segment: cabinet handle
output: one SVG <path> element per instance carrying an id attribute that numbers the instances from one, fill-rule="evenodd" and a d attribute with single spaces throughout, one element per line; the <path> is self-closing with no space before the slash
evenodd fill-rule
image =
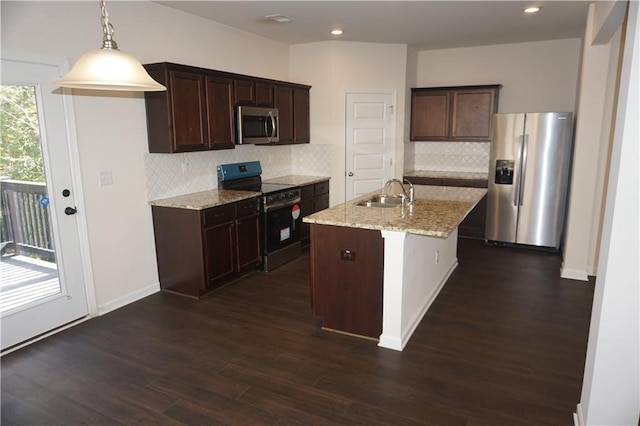
<path id="1" fill-rule="evenodd" d="M 356 253 L 352 251 L 347 249 L 344 249 L 340 251 L 340 256 L 341 260 L 354 261 L 356 260 Z"/>

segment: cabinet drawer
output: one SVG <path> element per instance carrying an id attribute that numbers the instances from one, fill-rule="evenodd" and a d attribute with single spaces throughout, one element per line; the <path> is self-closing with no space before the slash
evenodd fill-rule
<path id="1" fill-rule="evenodd" d="M 480 188 L 487 188 L 488 184 L 487 180 L 477 179 L 461 179 L 447 178 L 445 182 L 445 186 L 467 187 Z"/>
<path id="2" fill-rule="evenodd" d="M 312 185 L 301 186 L 301 198 L 304 199 L 309 199 L 313 197 L 314 193 L 314 186 Z"/>
<path id="3" fill-rule="evenodd" d="M 229 204 L 204 210 L 202 214 L 203 216 L 203 226 L 208 227 L 220 224 L 234 220 L 235 214 L 235 209 L 233 204 Z"/>
<path id="4" fill-rule="evenodd" d="M 252 199 L 241 201 L 236 203 L 236 216 L 238 219 L 257 214 L 259 211 L 259 198 L 252 198 Z"/>
<path id="5" fill-rule="evenodd" d="M 487 180 L 481 179 L 450 178 L 426 177 L 420 177 L 406 176 L 403 178 L 414 184 L 419 185 L 446 186 L 463 187 L 484 188 L 488 188 Z"/>
<path id="6" fill-rule="evenodd" d="M 407 180 L 416 185 L 442 186 L 446 186 L 445 179 L 441 178 L 431 177 L 423 177 L 405 176 L 402 180 Z"/>
<path id="7" fill-rule="evenodd" d="M 314 186 L 314 195 L 324 194 L 329 192 L 329 183 L 330 182 L 326 181 L 324 182 L 316 183 Z"/>

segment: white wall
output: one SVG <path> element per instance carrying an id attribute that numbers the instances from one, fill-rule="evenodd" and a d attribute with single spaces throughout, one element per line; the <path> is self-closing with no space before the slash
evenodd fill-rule
<path id="1" fill-rule="evenodd" d="M 580 94 L 577 106 L 575 132 L 574 151 L 563 257 L 562 277 L 587 281 L 589 275 L 597 275 L 597 262 L 602 218 L 604 190 L 605 186 L 611 137 L 610 129 L 612 120 L 620 51 L 620 31 L 610 42 L 596 45 L 585 41 L 583 48 L 579 90 Z M 584 40 L 591 40 L 597 35 L 597 29 L 592 24 L 595 18 L 596 9 L 593 3 L 589 11 Z"/>
<path id="2" fill-rule="evenodd" d="M 144 156 L 148 153 L 144 101 L 141 94 L 101 94 L 77 92 L 73 98 L 84 195 L 86 216 L 98 309 L 102 312 L 115 308 L 158 288 L 158 282 L 151 214 L 147 201 Z M 110 19 L 115 29 L 114 38 L 122 50 L 135 56 L 143 63 L 168 61 L 284 80 L 289 80 L 289 51 L 287 46 L 149 2 L 108 2 Z M 67 57 L 72 64 L 83 52 L 101 47 L 100 11 L 98 2 L 4 2 L 0 4 L 2 15 L 2 51 L 21 54 Z M 103 187 L 98 186 L 98 173 L 102 170 L 112 170 L 114 185 Z"/>
<path id="3" fill-rule="evenodd" d="M 640 272 L 638 266 L 640 255 L 640 195 L 639 190 L 640 178 L 638 166 L 640 159 L 638 141 L 640 137 L 640 31 L 638 27 L 639 2 L 629 2 L 629 12 L 619 93 L 618 112 L 615 122 L 615 130 L 600 259 L 600 271 L 596 283 L 581 399 L 578 406 L 576 425 L 637 425 L 640 413 Z"/>
<path id="4" fill-rule="evenodd" d="M 502 84 L 499 102 L 499 112 L 574 111 L 581 40 L 577 39 L 560 40 L 425 51 L 418 52 L 417 87 L 460 86 L 465 85 Z"/>
<path id="5" fill-rule="evenodd" d="M 290 78 L 294 81 L 303 81 L 312 86 L 310 103 L 311 117 L 311 144 L 325 144 L 331 147 L 332 168 L 331 175 L 331 205 L 344 202 L 345 192 L 344 162 L 345 158 L 344 146 L 345 142 L 345 94 L 349 91 L 389 92 L 396 93 L 396 114 L 397 118 L 395 176 L 401 176 L 403 169 L 403 145 L 406 87 L 406 63 L 407 45 L 340 42 L 331 41 L 290 46 Z"/>
<path id="6" fill-rule="evenodd" d="M 501 84 L 498 111 L 505 113 L 511 112 L 574 111 L 580 58 L 581 39 L 560 40 L 424 51 L 418 53 L 415 83 L 410 87 L 428 87 Z M 405 159 L 405 169 L 475 172 L 488 172 L 489 163 L 489 143 L 467 142 L 407 142 L 407 152 L 414 155 Z"/>

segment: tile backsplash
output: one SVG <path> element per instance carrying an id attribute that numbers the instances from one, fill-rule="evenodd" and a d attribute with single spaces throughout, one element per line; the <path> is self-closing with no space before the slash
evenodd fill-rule
<path id="1" fill-rule="evenodd" d="M 451 171 L 487 173 L 489 166 L 489 158 L 490 142 L 412 142 L 405 145 L 405 170 L 414 170 Z M 410 145 L 407 150 L 406 145 Z"/>
<path id="2" fill-rule="evenodd" d="M 308 175 L 330 176 L 331 156 L 330 146 L 317 144 L 306 144 L 298 146 L 270 146 L 248 145 L 236 146 L 236 149 L 173 154 L 145 154 L 145 160 L 148 200 L 154 200 L 217 188 L 217 177 L 216 166 L 221 164 L 260 160 L 263 171 L 262 178 L 266 179 L 293 174 Z"/>
<path id="3" fill-rule="evenodd" d="M 332 146 L 324 144 L 306 144 L 275 146 L 242 145 L 230 150 L 209 151 L 175 154 L 145 154 L 145 164 L 147 183 L 148 200 L 154 200 L 217 188 L 217 179 L 216 166 L 221 164 L 260 160 L 263 170 L 263 179 L 289 175 L 331 176 L 331 160 Z M 468 142 L 410 142 L 405 145 L 405 170 L 453 171 L 486 173 L 488 171 L 490 143 Z"/>

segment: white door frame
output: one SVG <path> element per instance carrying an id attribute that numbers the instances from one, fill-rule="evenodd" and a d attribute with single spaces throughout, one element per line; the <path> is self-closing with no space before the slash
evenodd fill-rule
<path id="1" fill-rule="evenodd" d="M 83 266 L 83 277 L 88 313 L 90 317 L 97 316 L 98 312 L 91 261 L 89 239 L 87 228 L 86 213 L 81 174 L 73 102 L 70 89 L 60 89 L 59 93 L 62 98 L 67 136 L 67 146 L 69 154 L 71 178 L 75 205 L 79 212 L 75 215 L 78 233 L 80 258 Z M 65 75 L 69 69 L 68 60 L 60 57 L 40 56 L 2 52 L 1 59 L 16 62 L 57 67 L 61 76 Z M 75 323 L 57 328 L 38 337 L 16 346 L 7 351 L 3 352 L 3 355 L 13 351 L 71 326 Z M 48 155 L 43 149 L 43 156 Z M 49 160 L 44 158 L 45 162 Z"/>

